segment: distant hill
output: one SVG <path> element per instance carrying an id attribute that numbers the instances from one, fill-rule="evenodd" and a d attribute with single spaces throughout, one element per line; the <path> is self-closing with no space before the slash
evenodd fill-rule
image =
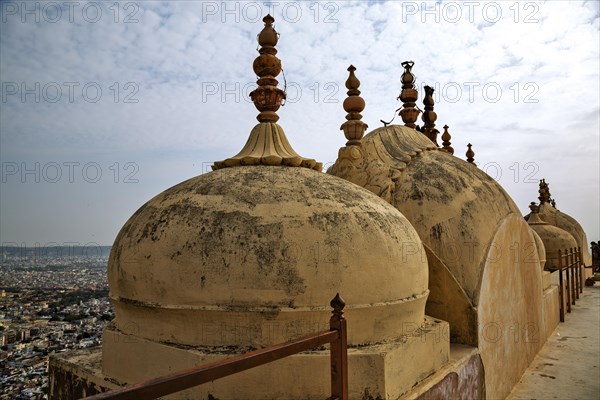
<path id="1" fill-rule="evenodd" d="M 73 245 L 39 246 L 30 247 L 20 246 L 15 243 L 4 243 L 0 248 L 0 255 L 10 257 L 48 257 L 52 258 L 59 257 L 108 257 L 112 246 L 101 246 L 96 244 L 78 245 Z"/>

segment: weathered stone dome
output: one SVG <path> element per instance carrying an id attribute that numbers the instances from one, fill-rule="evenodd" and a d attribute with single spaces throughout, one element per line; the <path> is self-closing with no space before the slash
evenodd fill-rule
<path id="1" fill-rule="evenodd" d="M 489 250 L 489 246 L 502 219 L 512 213 L 520 214 L 519 210 L 505 190 L 492 178 L 474 165 L 440 150 L 422 133 L 404 126 L 392 125 L 373 130 L 362 139 L 362 145 L 342 148 L 335 165 L 327 172 L 349 180 L 372 191 L 392 204 L 402 212 L 414 226 L 422 240 L 450 270 L 472 302 L 477 303 L 482 268 Z"/>
<path id="2" fill-rule="evenodd" d="M 486 329 L 491 326 L 503 329 L 528 321 L 533 327 L 543 326 L 542 273 L 535 246 L 535 238 L 514 202 L 498 183 L 475 165 L 438 148 L 425 134 L 404 126 L 385 126 L 366 134 L 359 145 L 349 145 L 340 149 L 338 159 L 328 172 L 351 181 L 370 190 L 395 206 L 412 224 L 423 242 L 429 263 L 431 292 L 426 307 L 426 314 L 450 322 L 450 341 L 478 347 L 486 372 L 485 381 L 487 396 L 491 398 L 505 398 L 535 356 L 540 346 L 539 341 L 515 341 L 508 331 L 503 331 L 491 341 Z"/>
<path id="3" fill-rule="evenodd" d="M 244 166 L 217 170 L 185 181 L 161 193 L 142 206 L 124 225 L 113 246 L 109 261 L 110 296 L 116 308 L 116 326 L 136 326 L 136 335 L 152 340 L 187 345 L 262 347 L 327 328 L 330 314 L 329 301 L 338 291 L 347 302 L 346 317 L 352 321 L 348 339 L 351 344 L 374 343 L 397 339 L 404 325 L 419 326 L 423 321 L 428 289 L 428 268 L 419 237 L 409 222 L 398 210 L 368 191 L 341 179 L 306 168 L 258 166 Z"/>
<path id="4" fill-rule="evenodd" d="M 588 250 L 588 241 L 585 232 L 579 222 L 569 215 L 557 209 L 549 203 L 543 202 L 539 208 L 539 213 L 544 221 L 567 232 L 572 235 L 576 242 L 576 247 L 581 247 L 583 262 L 587 265 L 591 265 L 591 256 Z"/>
<path id="5" fill-rule="evenodd" d="M 564 230 L 550 224 L 540 218 L 540 214 L 532 212 L 527 221 L 531 228 L 538 234 L 542 241 L 545 249 L 546 257 L 545 269 L 554 269 L 558 268 L 558 250 L 564 251 L 565 249 L 576 248 L 578 244 L 571 234 Z"/>
<path id="6" fill-rule="evenodd" d="M 531 229 L 531 231 L 535 240 L 535 245 L 540 263 L 540 266 L 543 271 L 546 263 L 546 252 L 544 244 L 541 238 L 537 232 L 533 229 Z"/>
<path id="7" fill-rule="evenodd" d="M 250 97 L 260 112 L 244 148 L 236 155 L 213 164 L 213 172 L 193 178 L 168 189 L 142 206 L 121 229 L 111 252 L 109 263 L 110 296 L 115 306 L 115 320 L 103 333 L 103 369 L 108 376 L 127 382 L 137 382 L 159 369 L 160 373 L 225 358 L 228 354 L 245 352 L 248 347 L 264 347 L 330 328 L 330 300 L 339 292 L 346 301 L 344 313 L 348 320 L 347 343 L 357 347 L 347 355 L 352 377 L 347 389 L 351 398 L 360 398 L 372 388 L 375 397 L 397 398 L 437 369 L 450 358 L 445 322 L 425 317 L 425 307 L 429 292 L 427 259 L 417 232 L 397 209 L 363 188 L 320 172 L 323 164 L 295 153 L 277 120 L 286 91 L 277 88 L 281 64 L 274 47 L 279 37 L 273 26 L 274 19 L 269 14 L 263 18 L 265 26 L 258 36 L 260 48 L 252 68 L 259 79 Z M 323 381 L 330 367 L 328 353 L 319 350 L 296 354 L 274 363 L 195 388 L 192 398 L 253 399 L 296 399 L 323 398 L 331 383 Z M 419 358 L 419 362 L 405 369 L 403 360 Z M 159 368 L 145 368 L 159 363 Z"/>

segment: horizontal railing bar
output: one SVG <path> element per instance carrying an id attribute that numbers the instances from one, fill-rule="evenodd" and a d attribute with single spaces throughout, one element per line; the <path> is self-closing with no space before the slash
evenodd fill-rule
<path id="1" fill-rule="evenodd" d="M 86 398 L 88 400 L 102 400 L 106 399 L 117 400 L 149 400 L 180 391 L 252 368 L 272 362 L 300 352 L 310 350 L 321 345 L 334 342 L 339 339 L 339 333 L 336 329 L 313 334 L 288 342 L 275 345 L 197 367 L 177 372 L 108 392 L 102 393 Z"/>

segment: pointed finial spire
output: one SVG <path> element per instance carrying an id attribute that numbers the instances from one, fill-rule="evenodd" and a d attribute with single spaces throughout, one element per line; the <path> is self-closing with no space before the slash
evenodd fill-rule
<path id="1" fill-rule="evenodd" d="M 258 50 L 260 54 L 254 61 L 253 66 L 254 73 L 260 78 L 257 81 L 258 87 L 249 94 L 256 107 L 261 112 L 257 117 L 259 122 L 277 122 L 279 117 L 276 113 L 285 98 L 285 92 L 277 87 L 278 83 L 276 76 L 282 71 L 281 61 L 276 57 L 277 51 L 275 47 L 278 41 L 278 34 L 273 27 L 274 18 L 269 14 L 263 18 L 265 26 L 258 36 L 258 41 L 261 48 Z"/>
<path id="2" fill-rule="evenodd" d="M 426 94 L 423 100 L 425 110 L 422 115 L 422 119 L 424 123 L 422 131 L 429 139 L 439 147 L 437 140 L 437 136 L 439 132 L 435 127 L 435 122 L 437 118 L 437 115 L 434 110 L 434 100 L 433 96 L 434 90 L 432 87 L 426 85 L 424 88 Z"/>
<path id="3" fill-rule="evenodd" d="M 466 153 L 467 161 L 467 162 L 472 163 L 474 163 L 474 158 L 475 154 L 473 150 L 472 149 L 472 144 L 469 143 L 467 146 L 468 146 L 468 149 Z"/>
<path id="4" fill-rule="evenodd" d="M 418 92 L 414 87 L 415 77 L 411 71 L 414 64 L 414 61 L 406 61 L 401 64 L 405 69 L 401 78 L 402 86 L 402 90 L 398 98 L 404 103 L 399 114 L 406 126 L 416 129 L 417 127 L 415 123 L 421 110 L 416 107 L 416 102 L 418 98 Z"/>
<path id="5" fill-rule="evenodd" d="M 335 297 L 330 301 L 330 305 L 333 309 L 333 314 L 338 317 L 341 317 L 343 314 L 343 310 L 346 304 L 342 297 L 341 297 L 338 292 Z"/>
<path id="6" fill-rule="evenodd" d="M 538 198 L 540 201 L 540 205 L 543 203 L 548 203 L 549 201 L 549 194 L 548 187 L 548 186 L 544 179 L 546 178 L 540 180 L 538 194 L 539 192 L 539 196 Z"/>
<path id="7" fill-rule="evenodd" d="M 313 159 L 304 158 L 297 154 L 291 146 L 282 127 L 277 124 L 279 117 L 276 113 L 285 97 L 285 93 L 277 87 L 278 82 L 275 78 L 281 71 L 281 61 L 275 56 L 277 52 L 275 48 L 279 38 L 278 34 L 273 27 L 274 18 L 268 15 L 263 18 L 265 26 L 257 38 L 261 48 L 257 51 L 261 54 L 254 60 L 253 67 L 254 71 L 259 78 L 257 81 L 258 87 L 249 94 L 256 107 L 260 112 L 257 118 L 259 122 L 252 130 L 248 139 L 242 150 L 235 156 L 222 161 L 218 161 L 213 164 L 212 169 L 216 170 L 224 168 L 248 165 L 261 165 L 272 166 L 281 165 L 293 167 L 303 167 L 321 171 L 323 165 Z"/>
<path id="8" fill-rule="evenodd" d="M 343 105 L 344 109 L 347 113 L 346 120 L 339 129 L 344 131 L 345 136 L 348 140 L 345 146 L 356 145 L 362 145 L 361 140 L 368 125 L 361 121 L 362 117 L 361 113 L 365 107 L 365 102 L 360 95 L 360 90 L 358 90 L 360 82 L 353 73 L 357 69 L 352 65 L 350 65 L 347 70 L 349 71 L 349 76 L 345 83 L 348 90 L 347 93 L 348 97 L 344 100 Z"/>
<path id="9" fill-rule="evenodd" d="M 454 154 L 454 150 L 451 146 L 451 136 L 447 129 L 450 128 L 446 125 L 444 125 L 443 129 L 445 130 L 444 131 L 441 137 L 443 141 L 442 145 L 444 146 L 439 150 L 445 151 L 451 154 Z"/>

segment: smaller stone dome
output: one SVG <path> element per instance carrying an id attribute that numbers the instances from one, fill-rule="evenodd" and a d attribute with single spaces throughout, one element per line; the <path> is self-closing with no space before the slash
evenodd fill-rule
<path id="1" fill-rule="evenodd" d="M 542 220 L 537 212 L 533 212 L 529 215 L 528 222 L 530 226 L 539 236 L 544 245 L 546 257 L 546 264 L 545 269 L 554 270 L 558 268 L 558 251 L 577 247 L 577 243 L 573 236 L 564 230 L 554 226 Z"/>
<path id="2" fill-rule="evenodd" d="M 541 179 L 539 186 L 539 195 L 540 204 L 536 209 L 539 215 L 542 220 L 571 234 L 577 243 L 577 246 L 581 248 L 582 260 L 585 265 L 591 265 L 591 255 L 588 250 L 588 241 L 584 230 L 577 220 L 569 215 L 561 211 L 556 208 L 556 201 L 552 199 L 548 184 L 545 179 Z M 527 214 L 524 219 L 528 220 L 531 214 Z"/>
<path id="3" fill-rule="evenodd" d="M 571 234 L 577 243 L 576 247 L 581 247 L 582 251 L 583 262 L 587 265 L 591 265 L 591 257 L 588 251 L 588 243 L 586 234 L 579 222 L 567 214 L 557 209 L 552 205 L 548 203 L 541 203 L 539 209 L 539 213 L 543 220 Z"/>
<path id="4" fill-rule="evenodd" d="M 531 228 L 531 232 L 534 238 L 539 260 L 540 260 L 540 266 L 543 272 L 546 262 L 546 252 L 544 244 L 541 238 L 537 232 Z"/>

